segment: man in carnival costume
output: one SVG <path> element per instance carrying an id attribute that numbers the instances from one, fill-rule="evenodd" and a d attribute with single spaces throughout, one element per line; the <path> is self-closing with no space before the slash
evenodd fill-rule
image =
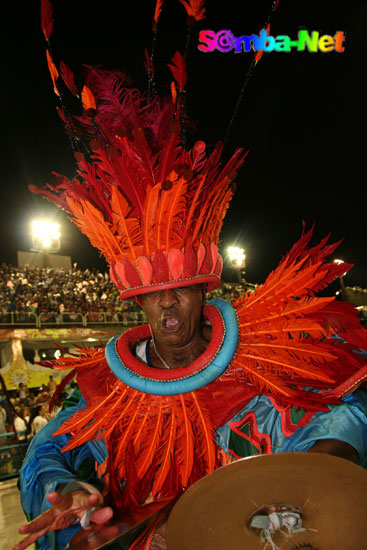
<path id="1" fill-rule="evenodd" d="M 84 349 L 77 358 L 60 358 L 56 367 L 74 369 L 81 395 L 72 406 L 59 413 L 32 441 L 21 475 L 22 504 L 30 522 L 19 529 L 26 537 L 15 549 L 22 550 L 38 539 L 39 549 L 63 549 L 78 530 L 90 521 L 104 524 L 112 517 L 121 518 L 144 503 L 178 496 L 200 478 L 237 458 L 266 453 L 310 450 L 339 455 L 365 466 L 367 455 L 367 397 L 359 386 L 367 377 L 363 356 L 350 351 L 366 346 L 365 330 L 360 329 L 357 312 L 350 305 L 314 295 L 349 267 L 326 262 L 336 246 L 323 243 L 307 249 L 312 232 L 305 233 L 262 286 L 238 299 L 233 306 L 219 299 L 204 305 L 205 293 L 219 287 L 223 261 L 218 252 L 219 233 L 234 190 L 233 182 L 246 156 L 238 149 L 226 164 L 220 164 L 222 144 L 218 143 L 209 155 L 202 140 L 187 151 L 182 145 L 183 95 L 186 81 L 185 60 L 176 53 L 170 66 L 175 80 L 171 99 L 149 99 L 127 85 L 127 79 L 121 73 L 89 68 L 81 97 L 85 113 L 80 117 L 71 117 L 63 106 L 62 85 L 79 98 L 72 74 L 63 63 L 59 72 L 48 52 L 48 61 L 55 91 L 62 101 L 61 115 L 74 148 L 79 171 L 72 181 L 58 174 L 56 183 L 40 193 L 63 208 L 109 262 L 111 276 L 124 299 L 137 299 L 150 323 L 115 336 L 104 349 Z M 162 517 L 129 544 L 128 549 L 162 548 Z M 43 3 L 43 29 L 47 42 L 52 31 L 51 9 L 47 1 Z M 204 17 L 202 3 L 185 4 L 192 22 Z M 153 20 L 158 23 L 160 1 Z"/>

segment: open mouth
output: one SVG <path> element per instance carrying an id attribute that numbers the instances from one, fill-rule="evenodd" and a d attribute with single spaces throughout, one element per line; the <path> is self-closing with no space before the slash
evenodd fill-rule
<path id="1" fill-rule="evenodd" d="M 174 317 L 164 317 L 162 321 L 162 326 L 163 330 L 169 332 L 173 332 L 177 331 L 180 327 L 181 326 L 181 322 L 178 318 Z"/>

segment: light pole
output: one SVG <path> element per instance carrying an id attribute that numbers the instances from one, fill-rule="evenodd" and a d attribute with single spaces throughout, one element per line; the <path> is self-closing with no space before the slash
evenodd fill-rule
<path id="1" fill-rule="evenodd" d="M 342 299 L 347 301 L 346 289 L 345 287 L 344 278 L 343 278 L 346 273 L 346 272 L 342 274 L 344 275 L 339 276 L 339 280 L 341 291 Z M 339 265 L 339 264 L 343 264 L 345 262 L 341 259 L 334 259 L 333 262 Z"/>
<path id="2" fill-rule="evenodd" d="M 245 266 L 245 260 L 246 256 L 242 248 L 230 246 L 227 250 L 228 255 L 232 268 L 236 269 L 237 273 L 238 281 L 242 284 L 242 278 L 241 274 Z"/>

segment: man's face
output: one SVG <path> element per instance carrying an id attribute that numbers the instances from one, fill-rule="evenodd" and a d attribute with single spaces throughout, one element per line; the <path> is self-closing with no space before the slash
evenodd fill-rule
<path id="1" fill-rule="evenodd" d="M 153 332 L 155 340 L 163 346 L 167 347 L 184 348 L 190 344 L 201 331 L 201 319 L 204 293 L 202 285 L 194 285 L 150 293 L 142 296 L 142 306 Z"/>

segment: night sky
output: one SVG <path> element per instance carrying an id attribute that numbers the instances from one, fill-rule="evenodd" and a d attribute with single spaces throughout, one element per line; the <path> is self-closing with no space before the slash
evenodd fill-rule
<path id="1" fill-rule="evenodd" d="M 300 52 L 264 54 L 248 86 L 226 150 L 227 157 L 237 145 L 249 150 L 246 162 L 237 179 L 237 193 L 226 219 L 222 233 L 222 253 L 229 244 L 237 244 L 246 249 L 247 260 L 246 279 L 251 282 L 261 283 L 301 234 L 303 219 L 309 228 L 315 222 L 315 242 L 330 232 L 332 241 L 344 239 L 335 256 L 356 265 L 346 277 L 346 284 L 367 286 L 366 221 L 367 201 L 365 167 L 365 122 L 366 106 L 365 65 L 365 31 L 367 19 L 367 5 L 364 1 L 345 2 L 326 0 L 281 0 L 272 20 L 271 34 L 296 36 L 300 28 L 332 35 L 339 29 L 346 33 L 345 53 L 316 53 Z M 61 211 L 28 191 L 28 184 L 40 186 L 50 179 L 52 170 L 72 176 L 74 169 L 73 154 L 55 109 L 57 105 L 45 59 L 45 42 L 40 28 L 39 2 L 35 0 L 6 0 L 2 12 L 2 34 L 6 40 L 6 57 L 2 65 L 1 106 L 2 117 L 1 148 L 1 261 L 16 264 L 16 251 L 30 249 L 29 229 L 32 218 L 48 215 L 62 225 L 62 254 L 67 254 L 82 267 L 104 267 L 104 261 Z M 54 54 L 72 69 L 78 83 L 82 83 L 82 65 L 100 65 L 109 69 L 122 68 L 139 88 L 146 88 L 146 78 L 143 67 L 144 49 L 151 47 L 151 24 L 155 1 L 145 0 L 138 2 L 106 0 L 54 0 L 55 33 L 51 38 Z M 204 139 L 209 150 L 216 141 L 223 139 L 251 58 L 247 53 L 200 53 L 197 48 L 199 31 L 229 29 L 236 36 L 260 32 L 271 6 L 271 1 L 207 0 L 207 17 L 194 28 L 188 58 L 187 104 L 189 113 L 197 128 L 195 139 Z M 178 0 L 165 0 L 159 24 L 156 54 L 158 91 L 168 93 L 171 79 L 167 64 L 176 50 L 183 50 L 186 34 L 186 13 Z"/>

